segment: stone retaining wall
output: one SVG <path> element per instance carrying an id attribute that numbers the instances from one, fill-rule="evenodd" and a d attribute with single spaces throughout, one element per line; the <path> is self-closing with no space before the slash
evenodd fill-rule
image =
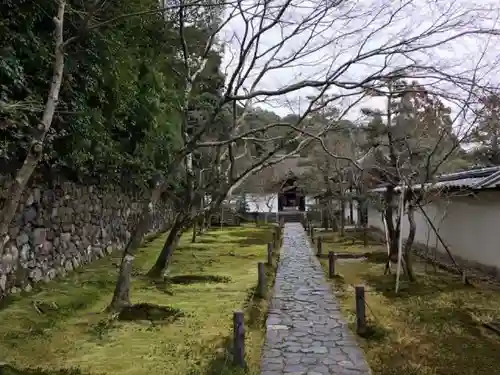
<path id="1" fill-rule="evenodd" d="M 0 256 L 0 299 L 7 294 L 31 290 L 34 283 L 51 280 L 57 276 L 64 276 L 76 268 L 124 247 L 137 220 L 141 209 L 141 197 L 136 194 L 127 194 L 117 187 L 106 189 L 93 186 L 83 186 L 67 182 L 63 182 L 49 187 L 41 185 L 27 189 L 18 208 L 18 212 L 9 229 L 9 240 Z M 150 233 L 165 230 L 172 217 L 172 212 L 164 203 L 155 208 L 155 214 L 150 227 Z M 0 186 L 6 187 L 6 181 L 1 182 Z M 1 190 L 3 200 L 6 189 Z"/>

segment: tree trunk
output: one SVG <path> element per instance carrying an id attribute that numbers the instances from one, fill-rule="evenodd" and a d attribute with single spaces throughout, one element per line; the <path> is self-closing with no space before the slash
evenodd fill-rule
<path id="1" fill-rule="evenodd" d="M 197 229 L 197 221 L 196 218 L 193 222 L 192 231 L 192 236 L 191 241 L 192 243 L 196 243 Z"/>
<path id="2" fill-rule="evenodd" d="M 204 213 L 199 219 L 198 231 L 198 235 L 202 235 L 205 231 L 206 223 L 206 216 Z"/>
<path id="3" fill-rule="evenodd" d="M 323 208 L 320 209 L 321 215 L 321 227 L 323 228 L 327 228 L 328 226 L 328 216 L 327 211 Z"/>
<path id="4" fill-rule="evenodd" d="M 345 202 L 343 198 L 341 198 L 341 209 L 340 216 L 341 214 L 340 221 L 340 237 L 344 237 L 345 235 Z"/>
<path id="5" fill-rule="evenodd" d="M 183 231 L 186 225 L 186 219 L 184 215 L 178 214 L 161 251 L 155 263 L 152 268 L 148 271 L 147 276 L 153 278 L 159 278 L 168 267 L 171 257 L 176 248 L 178 244 Z"/>
<path id="6" fill-rule="evenodd" d="M 398 256 L 398 252 L 399 244 L 398 246 L 399 234 L 399 222 L 394 226 L 394 219 L 392 213 L 392 209 L 387 210 L 385 211 L 387 226 L 389 241 L 389 247 L 390 251 L 389 256 L 389 260 L 393 263 L 397 263 Z M 390 212 L 390 215 L 387 213 Z"/>
<path id="7" fill-rule="evenodd" d="M 211 211 L 207 211 L 206 216 L 206 229 L 207 231 L 211 229 L 211 223 L 212 213 Z"/>
<path id="8" fill-rule="evenodd" d="M 350 225 L 354 225 L 354 220 L 353 215 L 354 211 L 353 206 L 353 202 L 352 197 L 349 202 L 349 207 L 350 221 Z M 352 188 L 351 189 L 352 191 Z"/>
<path id="9" fill-rule="evenodd" d="M 3 248 L 9 240 L 8 231 L 10 224 L 15 215 L 24 190 L 43 154 L 43 147 L 46 136 L 52 124 L 54 114 L 58 103 L 64 68 L 64 44 L 63 33 L 64 29 L 63 25 L 65 12 L 65 0 L 60 0 L 57 15 L 54 19 L 55 29 L 55 55 L 51 83 L 43 114 L 34 136 L 23 164 L 17 173 L 10 187 L 3 207 L 0 213 L 0 256 L 3 252 Z"/>
<path id="10" fill-rule="evenodd" d="M 130 305 L 130 287 L 133 263 L 137 251 L 140 246 L 144 236 L 149 228 L 153 212 L 154 206 L 160 197 L 162 189 L 161 186 L 157 186 L 152 192 L 150 200 L 144 205 L 141 218 L 134 231 L 127 245 L 124 249 L 119 272 L 112 300 L 107 309 L 111 311 L 119 311 L 125 306 Z"/>
<path id="11" fill-rule="evenodd" d="M 337 232 L 339 229 L 339 224 L 336 216 L 335 213 L 332 217 L 331 225 L 332 231 L 333 232 Z"/>
<path id="12" fill-rule="evenodd" d="M 394 188 L 391 186 L 389 186 L 386 191 L 384 198 L 384 213 L 386 221 L 389 240 L 389 250 L 390 248 L 389 260 L 393 263 L 397 263 L 398 255 L 398 248 L 399 230 L 400 226 L 398 221 L 395 226 L 394 223 L 393 199 L 394 197 Z"/>
<path id="13" fill-rule="evenodd" d="M 404 250 L 405 270 L 407 274 L 410 281 L 415 281 L 415 277 L 412 266 L 412 256 L 411 252 L 416 232 L 416 223 L 414 217 L 414 212 L 415 208 L 411 201 L 408 206 L 408 212 L 409 232 L 407 240 L 405 246 Z"/>
<path id="14" fill-rule="evenodd" d="M 364 197 L 358 200 L 359 209 L 360 208 L 358 212 L 359 214 L 359 224 L 360 224 L 362 228 L 362 232 L 363 246 L 366 247 L 368 246 L 368 203 L 367 198 Z"/>

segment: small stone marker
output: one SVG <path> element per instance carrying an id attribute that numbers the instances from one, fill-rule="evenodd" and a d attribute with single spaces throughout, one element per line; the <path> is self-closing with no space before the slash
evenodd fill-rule
<path id="1" fill-rule="evenodd" d="M 335 277 L 335 253 L 332 251 L 331 250 L 328 254 L 329 266 L 329 278 L 331 279 Z"/>
<path id="2" fill-rule="evenodd" d="M 365 293 L 364 286 L 360 285 L 355 287 L 356 312 L 356 330 L 357 334 L 362 334 L 366 332 L 366 325 L 365 302 Z"/>
<path id="3" fill-rule="evenodd" d="M 260 262 L 258 264 L 258 291 L 259 297 L 264 298 L 265 296 L 266 284 L 265 267 L 264 263 Z"/>
<path id="4" fill-rule="evenodd" d="M 317 239 L 317 256 L 320 257 L 322 256 L 322 239 L 323 238 L 319 237 Z"/>
<path id="5" fill-rule="evenodd" d="M 233 357 L 235 365 L 242 368 L 246 367 L 245 360 L 245 337 L 244 316 L 243 312 L 238 311 L 233 313 L 233 351 L 234 349 Z"/>
<path id="6" fill-rule="evenodd" d="M 267 264 L 270 266 L 272 266 L 273 247 L 273 245 L 270 241 L 267 246 Z"/>

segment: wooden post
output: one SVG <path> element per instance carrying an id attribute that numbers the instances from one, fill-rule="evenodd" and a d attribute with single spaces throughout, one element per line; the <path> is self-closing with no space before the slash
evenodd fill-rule
<path id="1" fill-rule="evenodd" d="M 322 255 L 322 239 L 323 238 L 319 237 L 317 239 L 317 257 L 321 257 Z"/>
<path id="2" fill-rule="evenodd" d="M 366 330 L 366 325 L 365 302 L 365 293 L 364 286 L 360 285 L 355 287 L 356 312 L 356 330 L 357 334 L 363 334 Z"/>
<path id="3" fill-rule="evenodd" d="M 272 234 L 272 241 L 273 247 L 276 247 L 277 243 L 277 234 L 278 233 L 274 232 Z"/>
<path id="4" fill-rule="evenodd" d="M 233 313 L 233 345 L 234 351 L 233 356 L 234 362 L 238 367 L 243 368 L 246 366 L 245 361 L 245 337 L 244 316 L 243 312 L 238 311 Z"/>
<path id="5" fill-rule="evenodd" d="M 314 228 L 312 224 L 311 223 L 310 229 L 310 233 L 311 241 L 314 245 L 315 242 L 314 237 Z"/>
<path id="6" fill-rule="evenodd" d="M 272 266 L 273 247 L 273 245 L 270 241 L 267 246 L 267 264 L 270 266 Z"/>
<path id="7" fill-rule="evenodd" d="M 329 266 L 329 278 L 331 279 L 335 277 L 335 253 L 332 251 L 331 250 L 328 254 Z"/>
<path id="8" fill-rule="evenodd" d="M 265 264 L 259 261 L 258 266 L 258 291 L 259 297 L 263 298 L 265 297 L 266 285 Z"/>

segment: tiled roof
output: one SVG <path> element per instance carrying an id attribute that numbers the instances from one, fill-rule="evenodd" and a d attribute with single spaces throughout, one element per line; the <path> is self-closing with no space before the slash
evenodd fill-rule
<path id="1" fill-rule="evenodd" d="M 487 177 L 482 179 L 479 183 L 473 187 L 475 188 L 483 188 L 481 189 L 488 188 L 494 188 L 500 186 L 500 170 L 499 170 L 495 173 L 494 173 Z"/>
<path id="2" fill-rule="evenodd" d="M 436 177 L 436 182 L 425 183 L 424 187 L 429 189 L 436 190 L 449 188 L 458 189 L 469 189 L 473 190 L 493 188 L 499 186 L 500 186 L 500 167 L 491 167 L 487 168 L 482 168 L 448 174 L 444 174 Z M 370 190 L 372 192 L 382 192 L 386 190 L 386 185 Z M 414 191 L 422 188 L 422 184 L 417 184 L 413 186 Z M 398 186 L 394 189 L 399 192 L 402 188 Z"/>
<path id="3" fill-rule="evenodd" d="M 303 157 L 296 155 L 281 159 L 284 155 L 277 155 L 269 160 L 271 162 L 281 160 L 277 163 L 264 168 L 258 172 L 250 176 L 249 176 L 241 190 L 250 193 L 273 192 L 278 190 L 287 178 L 294 177 L 304 180 L 308 178 L 313 170 L 311 166 L 311 162 L 307 157 Z"/>

